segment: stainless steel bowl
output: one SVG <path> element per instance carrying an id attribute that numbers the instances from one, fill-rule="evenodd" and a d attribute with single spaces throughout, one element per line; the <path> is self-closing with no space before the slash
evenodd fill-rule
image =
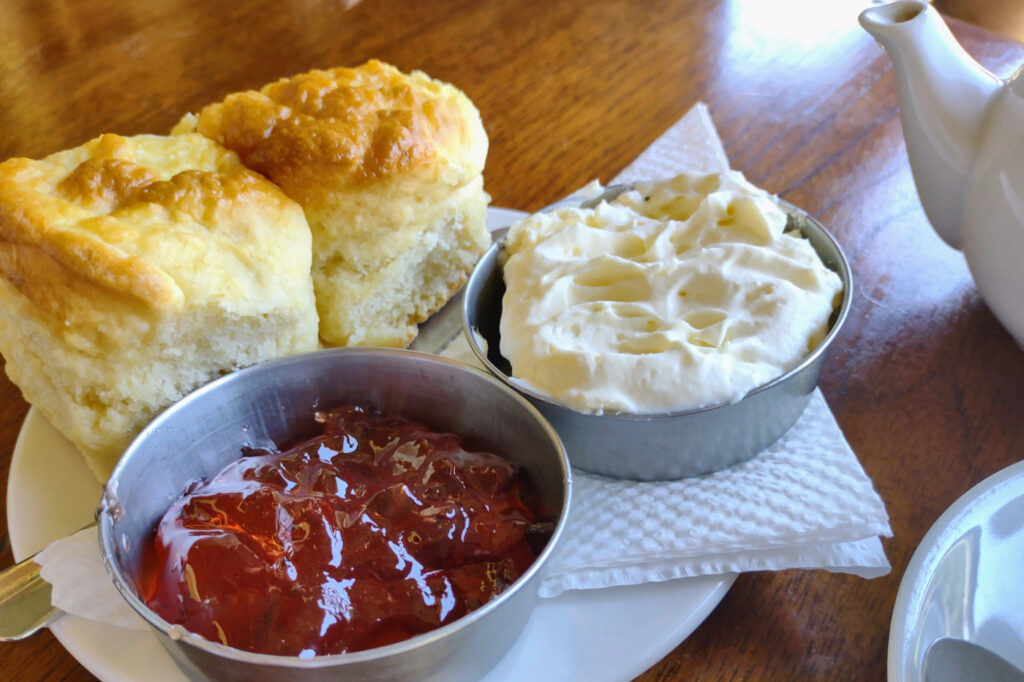
<path id="1" fill-rule="evenodd" d="M 774 380 L 755 388 L 737 402 L 716 404 L 698 409 L 652 414 L 591 414 L 579 412 L 510 381 L 511 364 L 500 353 L 499 325 L 505 288 L 499 261 L 501 242 L 493 244 L 478 263 L 467 284 L 463 305 L 464 334 L 475 355 L 491 373 L 527 397 L 559 432 L 573 466 L 583 470 L 612 477 L 639 480 L 670 480 L 713 472 L 748 459 L 768 447 L 788 431 L 804 411 L 817 384 L 828 351 L 848 314 L 852 299 L 852 280 L 849 265 L 840 247 L 822 225 L 798 208 L 783 202 L 790 226 L 800 229 L 826 265 L 840 276 L 843 286 L 842 299 L 833 314 L 827 336 L 800 364 Z M 582 205 L 588 206 L 622 192 L 625 188 L 617 187 Z M 551 208 L 567 205 L 562 201 Z"/>
<path id="2" fill-rule="evenodd" d="M 281 359 L 230 374 L 196 391 L 158 417 L 132 443 L 113 472 L 97 514 L 102 556 L 118 590 L 133 608 L 150 623 L 175 661 L 191 679 L 232 680 L 476 680 L 497 663 L 521 632 L 534 607 L 542 569 L 558 543 L 568 512 L 571 484 L 570 466 L 556 433 L 527 401 L 484 372 L 435 356 L 407 351 L 376 349 L 334 349 Z M 165 511 L 191 481 L 211 475 L 240 455 L 240 445 L 287 441 L 310 428 L 314 411 L 353 402 L 368 402 L 382 410 L 418 420 L 435 429 L 460 434 L 470 444 L 502 455 L 521 466 L 536 494 L 538 510 L 556 521 L 554 534 L 531 568 L 503 593 L 456 622 L 397 644 L 359 652 L 306 659 L 249 653 L 203 639 L 170 624 L 150 610 L 140 598 L 133 578 L 142 550 Z"/>

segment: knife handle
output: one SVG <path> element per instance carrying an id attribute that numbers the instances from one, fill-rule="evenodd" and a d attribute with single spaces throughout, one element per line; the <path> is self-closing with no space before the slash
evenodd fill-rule
<path id="1" fill-rule="evenodd" d="M 40 565 L 34 561 L 34 555 L 0 572 L 0 641 L 16 641 L 28 637 L 55 620 L 62 612 L 51 604 L 51 585 L 40 576 Z"/>

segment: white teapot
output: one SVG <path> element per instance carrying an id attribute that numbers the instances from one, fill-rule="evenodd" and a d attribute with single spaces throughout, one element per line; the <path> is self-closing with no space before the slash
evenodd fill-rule
<path id="1" fill-rule="evenodd" d="M 957 42 L 936 10 L 923 0 L 903 0 L 866 9 L 859 17 L 860 24 L 884 47 L 894 65 L 900 89 L 902 126 L 915 183 L 926 215 L 938 234 L 951 246 L 962 250 L 983 299 L 1004 327 L 1024 347 L 1024 77 L 1022 68 L 1004 82 L 974 62 Z"/>

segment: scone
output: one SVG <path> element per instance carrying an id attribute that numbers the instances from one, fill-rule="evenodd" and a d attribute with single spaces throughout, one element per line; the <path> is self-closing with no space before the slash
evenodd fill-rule
<path id="1" fill-rule="evenodd" d="M 17 157 L 0 164 L 0 347 L 10 379 L 85 455 L 95 476 L 104 482 L 129 441 L 154 415 L 191 391 L 223 373 L 267 359 L 318 347 L 317 320 L 311 282 L 311 236 L 301 208 L 262 176 L 245 168 L 234 154 L 201 135 L 102 137 L 38 161 Z"/>
<path id="2" fill-rule="evenodd" d="M 478 111 L 461 91 L 417 71 L 407 75 L 381 62 L 371 61 L 360 67 L 313 71 L 269 84 L 258 91 L 236 93 L 183 119 L 173 132 L 197 131 L 238 153 L 244 164 L 271 179 L 303 207 L 313 234 L 313 275 L 322 338 L 326 344 L 404 346 L 415 337 L 416 325 L 440 307 L 463 285 L 477 259 L 491 241 L 484 224 L 487 200 L 482 178 L 488 143 Z"/>

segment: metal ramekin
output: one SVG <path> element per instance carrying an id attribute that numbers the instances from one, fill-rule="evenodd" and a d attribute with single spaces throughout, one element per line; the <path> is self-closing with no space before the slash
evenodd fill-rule
<path id="1" fill-rule="evenodd" d="M 335 680 L 477 680 L 496 664 L 520 634 L 536 603 L 541 570 L 559 541 L 568 513 L 572 477 L 568 461 L 555 431 L 527 401 L 485 373 L 456 362 L 416 352 L 384 349 L 332 349 L 276 360 L 228 375 L 200 389 L 165 411 L 136 438 L 113 471 L 97 514 L 102 555 L 115 585 L 131 606 L 151 625 L 174 660 L 191 679 L 300 681 Z M 377 408 L 423 422 L 434 429 L 461 434 L 469 446 L 489 450 L 516 462 L 526 472 L 542 512 L 556 521 L 553 536 L 532 566 L 510 587 L 483 606 L 451 624 L 393 645 L 354 653 L 304 658 L 249 653 L 206 640 L 164 621 L 141 601 L 133 577 L 143 547 L 164 512 L 192 480 L 209 476 L 240 455 L 240 445 L 288 441 L 299 433 L 309 433 L 313 412 L 355 402 L 369 402 Z"/>
<path id="2" fill-rule="evenodd" d="M 843 285 L 841 300 L 830 319 L 830 330 L 820 344 L 800 364 L 775 379 L 750 391 L 739 401 L 674 412 L 643 414 L 585 414 L 510 381 L 511 365 L 500 353 L 499 325 L 505 287 L 499 261 L 501 240 L 490 247 L 477 265 L 467 284 L 463 305 L 464 334 L 477 357 L 491 373 L 528 398 L 559 432 L 573 466 L 586 471 L 613 477 L 638 480 L 669 480 L 714 472 L 746 460 L 770 446 L 791 428 L 807 405 L 817 384 L 828 350 L 847 317 L 852 299 L 852 275 L 842 249 L 820 223 L 793 205 L 779 201 L 789 217 L 788 228 L 799 228 L 827 267 L 838 273 Z M 612 199 L 627 188 L 615 186 L 602 195 L 583 204 L 588 207 L 603 199 Z M 568 205 L 561 201 L 555 208 Z"/>

